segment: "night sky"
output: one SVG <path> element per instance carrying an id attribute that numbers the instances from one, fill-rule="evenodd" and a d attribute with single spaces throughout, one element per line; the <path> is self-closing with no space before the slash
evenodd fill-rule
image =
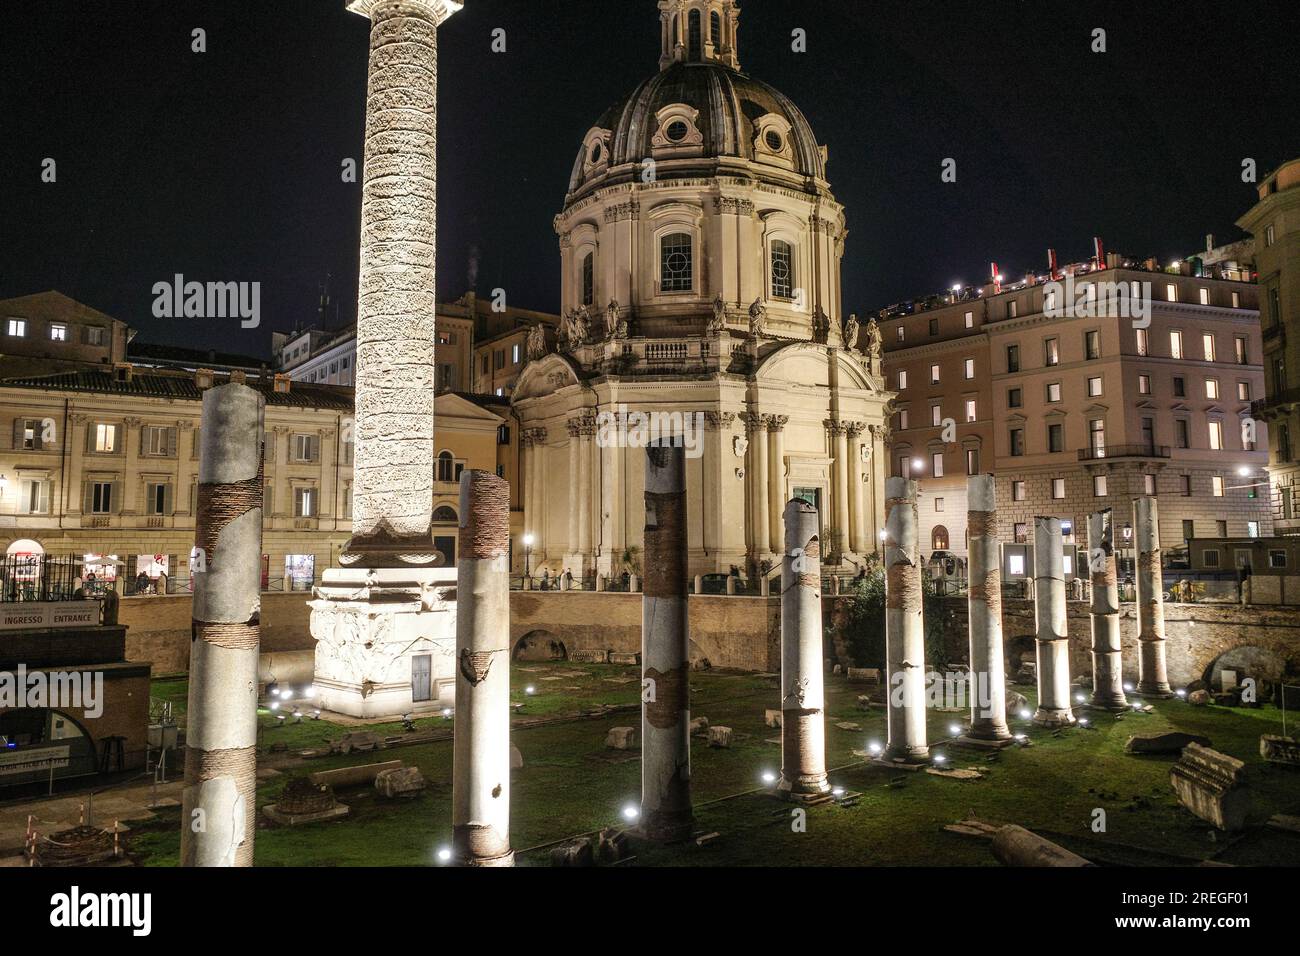
<path id="1" fill-rule="evenodd" d="M 747 0 L 741 22 L 741 66 L 792 96 L 830 151 L 829 176 L 851 228 L 844 268 L 845 302 L 858 313 L 984 277 L 992 259 L 1010 276 L 1045 267 L 1045 248 L 1055 246 L 1062 262 L 1088 257 L 1095 234 L 1114 252 L 1167 259 L 1202 249 L 1206 232 L 1230 241 L 1255 189 L 1241 181 L 1241 160 L 1254 157 L 1261 175 L 1300 152 L 1300 4 L 1161 2 Z M 257 353 L 269 350 L 269 333 L 314 321 L 319 286 L 331 273 L 338 326 L 354 316 L 361 185 L 341 182 L 341 160 L 362 157 L 368 24 L 338 0 L 9 0 L 0 32 L 0 298 L 55 288 L 133 325 L 145 340 Z M 440 36 L 439 293 L 446 300 L 463 293 L 475 260 L 479 292 L 504 287 L 512 305 L 555 311 L 559 304 L 559 256 L 552 228 L 582 136 L 602 113 L 657 68 L 659 34 L 655 0 L 469 0 Z M 199 281 L 261 281 L 263 327 L 244 333 L 234 321 L 159 320 L 152 316 L 153 286 L 179 273 Z M 791 52 L 791 30 L 807 29 L 809 52 Z M 1090 52 L 1093 28 L 1106 28 L 1108 53 Z M 491 31 L 507 30 L 508 53 L 491 53 Z M 57 184 L 39 180 L 46 156 L 57 159 Z M 940 182 L 945 157 L 957 159 L 957 183 Z M 207 53 L 191 52 L 193 28 L 207 30 Z"/>

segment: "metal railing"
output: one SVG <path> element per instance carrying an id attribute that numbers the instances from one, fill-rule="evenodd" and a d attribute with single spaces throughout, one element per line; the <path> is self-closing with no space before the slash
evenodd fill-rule
<path id="1" fill-rule="evenodd" d="M 1167 459 L 1171 457 L 1171 446 L 1147 444 L 1122 444 L 1078 449 L 1078 461 L 1092 461 L 1119 458 L 1154 458 Z"/>

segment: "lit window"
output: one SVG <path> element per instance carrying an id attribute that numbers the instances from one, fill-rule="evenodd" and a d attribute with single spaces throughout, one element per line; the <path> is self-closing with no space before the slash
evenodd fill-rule
<path id="1" fill-rule="evenodd" d="M 936 452 L 931 454 L 931 473 L 933 477 L 943 477 L 944 473 L 944 456 L 942 452 Z"/>
<path id="2" fill-rule="evenodd" d="M 938 384 L 940 381 L 940 367 L 937 363 L 930 366 L 930 378 L 931 384 Z"/>
<path id="3" fill-rule="evenodd" d="M 1147 395 L 1151 395 L 1151 379 L 1149 374 L 1139 374 L 1138 378 L 1139 394 Z"/>
<path id="4" fill-rule="evenodd" d="M 1210 448 L 1213 450 L 1223 450 L 1223 442 L 1222 423 L 1217 421 L 1211 421 L 1209 424 L 1209 434 Z"/>
<path id="5" fill-rule="evenodd" d="M 1054 366 L 1060 363 L 1059 340 L 1056 338 L 1049 338 L 1044 342 L 1045 361 L 1045 365 L 1050 366 Z"/>
<path id="6" fill-rule="evenodd" d="M 1183 339 L 1182 332 L 1178 330 L 1172 330 L 1170 333 L 1170 354 L 1172 358 L 1177 359 L 1183 358 Z"/>
<path id="7" fill-rule="evenodd" d="M 1107 497 L 1107 476 L 1103 475 L 1095 475 L 1093 478 L 1093 497 Z"/>
<path id="8" fill-rule="evenodd" d="M 1147 331 L 1144 329 L 1136 329 L 1136 336 L 1137 354 L 1140 356 L 1146 356 L 1148 353 L 1148 342 Z"/>
<path id="9" fill-rule="evenodd" d="M 53 323 L 50 327 L 50 337 L 51 341 L 65 342 L 67 338 L 67 326 L 61 323 Z"/>
<path id="10" fill-rule="evenodd" d="M 1166 299 L 1170 302 L 1177 302 L 1178 300 L 1176 284 L 1168 283 L 1166 287 Z"/>
<path id="11" fill-rule="evenodd" d="M 1219 383 L 1217 379 L 1209 378 L 1205 380 L 1205 390 L 1207 399 L 1218 399 L 1220 394 L 1219 391 Z"/>
<path id="12" fill-rule="evenodd" d="M 1251 400 L 1251 391 L 1249 382 L 1237 382 L 1237 388 L 1238 400 L 1245 401 Z"/>
<path id="13" fill-rule="evenodd" d="M 1026 500 L 1026 484 L 1024 480 L 1012 480 L 1012 500 L 1018 502 L 1022 502 Z"/>
<path id="14" fill-rule="evenodd" d="M 899 370 L 897 374 L 898 388 L 901 391 L 907 388 L 908 375 L 906 370 Z"/>
<path id="15" fill-rule="evenodd" d="M 967 311 L 964 316 L 964 324 L 967 329 L 973 328 L 973 312 Z"/>
<path id="16" fill-rule="evenodd" d="M 966 450 L 966 469 L 967 475 L 975 475 L 979 474 L 980 469 L 979 450 L 973 448 Z"/>
<path id="17" fill-rule="evenodd" d="M 792 298 L 794 281 L 792 248 L 789 243 L 781 240 L 774 240 L 771 247 L 771 275 L 772 293 L 774 297 L 786 299 Z"/>
<path id="18" fill-rule="evenodd" d="M 1088 397 L 1097 397 L 1103 395 L 1102 386 L 1102 377 L 1089 377 L 1087 384 Z"/>
<path id="19" fill-rule="evenodd" d="M 1008 555 L 1008 573 L 1012 576 L 1023 576 L 1025 573 L 1025 555 L 1017 554 Z M 1023 526 L 1017 525 L 1018 528 Z"/>
<path id="20" fill-rule="evenodd" d="M 512 347 L 512 364 L 518 365 L 520 361 L 521 353 L 520 345 L 516 342 Z"/>
<path id="21" fill-rule="evenodd" d="M 7 325 L 8 335 L 14 337 L 24 337 L 26 333 L 26 320 L 17 318 L 10 318 Z"/>
<path id="22" fill-rule="evenodd" d="M 683 233 L 668 235 L 662 240 L 661 251 L 661 292 L 690 292 L 693 287 L 693 248 L 691 236 Z"/>
<path id="23" fill-rule="evenodd" d="M 977 420 L 976 407 L 976 399 L 967 399 L 965 403 L 966 417 L 966 422 L 974 422 Z"/>
<path id="24" fill-rule="evenodd" d="M 905 430 L 909 428 L 909 415 L 907 409 L 901 409 L 898 413 L 898 426 L 900 431 Z"/>
<path id="25" fill-rule="evenodd" d="M 1065 478 L 1054 478 L 1052 481 L 1052 498 L 1059 500 L 1065 498 Z"/>
<path id="26" fill-rule="evenodd" d="M 1209 289 L 1201 287 L 1199 291 L 1200 304 L 1205 305 L 1210 305 Z"/>
<path id="27" fill-rule="evenodd" d="M 931 407 L 931 422 L 932 426 L 940 426 L 942 423 L 942 416 L 941 405 L 937 404 L 933 404 Z"/>
<path id="28" fill-rule="evenodd" d="M 117 449 L 117 442 L 118 426 L 114 424 L 106 424 L 100 423 L 95 426 L 95 440 L 94 451 L 101 453 L 114 453 Z"/>
<path id="29" fill-rule="evenodd" d="M 1046 400 L 1050 403 L 1060 402 L 1062 397 L 1062 390 L 1061 383 L 1057 382 L 1055 383 L 1048 383 L 1046 389 Z"/>
<path id="30" fill-rule="evenodd" d="M 972 358 L 966 358 L 964 361 L 964 377 L 968 380 L 975 379 L 975 360 Z"/>
<path id="31" fill-rule="evenodd" d="M 905 327 L 900 324 L 897 328 L 897 340 L 901 342 L 905 341 Z"/>
<path id="32" fill-rule="evenodd" d="M 308 487 L 299 487 L 295 489 L 294 506 L 294 517 L 309 518 L 315 516 L 315 489 Z"/>
<path id="33" fill-rule="evenodd" d="M 1203 333 L 1202 337 L 1204 357 L 1206 361 L 1216 361 L 1215 336 L 1211 333 Z"/>
<path id="34" fill-rule="evenodd" d="M 1217 497 L 1224 497 L 1224 480 L 1222 476 L 1212 476 L 1211 480 L 1212 484 L 1212 496 Z"/>

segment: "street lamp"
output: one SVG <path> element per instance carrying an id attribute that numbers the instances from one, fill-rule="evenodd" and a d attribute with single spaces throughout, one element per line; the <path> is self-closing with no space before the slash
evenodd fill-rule
<path id="1" fill-rule="evenodd" d="M 535 539 L 533 533 L 525 533 L 523 538 L 525 558 L 525 567 L 524 574 L 525 578 L 530 578 L 530 558 L 533 544 Z"/>

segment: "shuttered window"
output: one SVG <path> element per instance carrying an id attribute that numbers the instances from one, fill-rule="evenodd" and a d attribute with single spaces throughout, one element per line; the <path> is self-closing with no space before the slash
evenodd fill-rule
<path id="1" fill-rule="evenodd" d="M 153 516 L 169 515 L 173 513 L 173 487 L 170 483 L 158 482 L 147 482 L 146 487 L 146 514 Z"/>

